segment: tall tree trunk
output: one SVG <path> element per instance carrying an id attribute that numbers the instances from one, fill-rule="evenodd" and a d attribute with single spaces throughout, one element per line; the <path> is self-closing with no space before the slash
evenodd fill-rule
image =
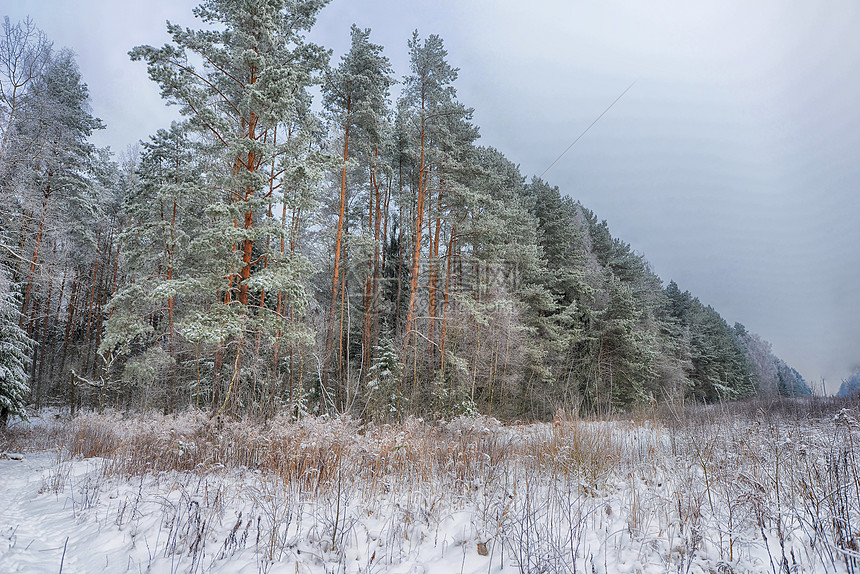
<path id="1" fill-rule="evenodd" d="M 41 301 L 37 295 L 33 301 L 30 318 L 28 322 L 28 335 L 33 340 L 37 340 L 38 322 L 38 315 L 41 309 Z M 33 349 L 33 354 L 29 365 L 30 369 L 29 377 L 32 382 L 36 377 L 37 367 L 38 363 L 43 359 L 43 349 L 37 346 Z"/>
<path id="2" fill-rule="evenodd" d="M 344 404 L 344 397 L 348 394 L 350 381 L 349 380 L 349 338 L 350 326 L 348 322 L 344 324 L 348 317 L 349 313 L 348 305 L 349 303 L 347 296 L 348 292 L 347 273 L 343 272 L 341 279 L 340 298 L 340 312 L 338 346 L 338 375 L 339 379 L 335 394 L 335 407 L 342 411 Z M 346 335 L 346 345 L 344 345 L 344 332 Z"/>
<path id="3" fill-rule="evenodd" d="M 50 184 L 45 189 L 38 229 L 35 240 L 34 248 L 29 269 L 29 273 L 25 288 L 25 292 L 22 305 L 21 314 L 21 323 L 20 325 L 23 329 L 31 297 L 32 288 L 35 281 L 35 273 L 39 263 L 40 249 L 44 232 L 44 226 L 47 215 L 48 200 L 52 192 Z"/>
<path id="4" fill-rule="evenodd" d="M 381 194 L 378 184 L 376 190 L 375 220 L 374 235 L 374 251 L 372 273 L 371 298 L 370 303 L 372 312 L 371 314 L 372 322 L 370 326 L 370 340 L 371 358 L 373 348 L 377 345 L 379 334 L 379 310 L 378 308 L 381 288 L 380 283 L 383 266 L 382 259 L 384 242 L 382 217 L 381 206 Z"/>
<path id="5" fill-rule="evenodd" d="M 42 318 L 40 343 L 38 347 L 40 356 L 38 366 L 38 370 L 34 369 L 34 375 L 31 379 L 32 384 L 34 401 L 38 410 L 41 406 L 42 384 L 44 380 L 45 362 L 51 360 L 51 355 L 47 347 L 47 336 L 49 327 L 51 307 L 53 291 L 53 277 L 50 273 L 48 279 L 49 280 L 46 301 Z M 32 361 L 35 363 L 35 353 Z"/>
<path id="6" fill-rule="evenodd" d="M 364 309 L 364 319 L 362 333 L 362 348 L 363 352 L 361 364 L 360 379 L 362 386 L 371 361 L 374 342 L 373 337 L 373 328 L 376 316 L 376 285 L 376 275 L 379 267 L 380 247 L 380 195 L 380 187 L 376 178 L 375 165 L 370 169 L 370 186 L 368 214 L 368 232 L 373 232 L 374 242 L 374 249 L 369 253 L 368 268 L 368 273 L 365 283 L 365 290 L 363 299 Z M 378 157 L 378 146 L 375 153 L 375 162 Z"/>
<path id="7" fill-rule="evenodd" d="M 443 298 L 442 311 L 442 324 L 440 340 L 440 370 L 444 376 L 445 362 L 445 351 L 447 339 L 448 315 L 448 307 L 451 285 L 452 267 L 454 256 L 454 245 L 456 234 L 456 226 L 454 226 L 451 231 L 446 255 L 447 259 L 446 266 L 446 278 Z"/>
<path id="8" fill-rule="evenodd" d="M 296 412 L 297 405 L 296 401 L 298 393 L 301 391 L 304 379 L 304 355 L 301 353 L 297 362 L 296 359 L 296 344 L 291 339 L 289 351 L 290 355 L 289 361 L 290 377 L 289 385 L 290 391 L 290 411 L 292 417 Z M 295 255 L 297 246 L 298 236 L 302 214 L 301 204 L 298 197 L 300 190 L 298 185 L 295 190 L 295 199 L 291 224 L 290 239 L 290 251 L 291 257 Z M 287 301 L 290 313 L 290 323 L 291 333 L 294 332 L 296 319 L 294 306 Z M 299 366 L 299 377 L 294 376 L 296 371 L 295 366 L 298 361 Z"/>
<path id="9" fill-rule="evenodd" d="M 249 301 L 249 288 L 248 283 L 251 272 L 254 240 L 247 236 L 242 242 L 242 266 L 239 279 L 239 301 L 242 306 L 247 308 Z M 259 168 L 257 155 L 253 148 L 248 153 L 246 158 L 238 158 L 244 166 L 239 168 L 251 173 L 256 172 Z M 258 117 L 254 112 L 250 112 L 245 128 L 249 141 L 256 141 L 258 137 L 256 131 Z M 250 208 L 244 213 L 243 225 L 247 235 L 254 228 L 253 212 Z M 247 186 L 244 190 L 241 200 L 246 204 L 252 201 L 255 191 L 253 187 Z M 252 66 L 250 84 L 254 84 L 257 79 L 256 67 Z"/>
<path id="10" fill-rule="evenodd" d="M 329 367 L 333 349 L 334 329 L 339 286 L 342 242 L 345 218 L 347 171 L 345 164 L 341 173 L 340 195 L 334 255 L 334 266 L 332 282 L 331 299 L 324 357 L 322 369 L 321 409 L 325 411 L 325 395 L 327 391 L 329 374 Z M 344 134 L 344 144 L 343 159 L 344 163 L 348 162 L 349 152 L 350 123 L 347 119 Z M 351 109 L 351 102 L 347 101 L 346 113 L 348 119 Z M 337 338 L 342 339 L 342 330 Z"/>
<path id="11" fill-rule="evenodd" d="M 72 285 L 71 293 L 67 316 L 63 349 L 59 369 L 60 378 L 65 376 L 65 366 L 74 333 L 73 328 L 78 302 L 80 292 L 82 288 L 82 283 L 74 278 Z M 70 376 L 71 385 L 68 390 L 68 398 L 74 410 L 73 399 L 74 401 L 74 383 Z"/>
<path id="12" fill-rule="evenodd" d="M 442 206 L 444 194 L 441 184 L 437 202 L 437 214 L 434 234 L 430 238 L 430 276 L 428 282 L 429 294 L 428 349 L 428 364 L 431 374 L 435 366 L 436 348 L 435 334 L 436 330 L 437 302 L 440 231 L 442 223 Z"/>
<path id="13" fill-rule="evenodd" d="M 428 172 L 429 168 L 425 164 L 425 142 L 426 132 L 425 128 L 426 118 L 422 118 L 420 137 L 420 153 L 418 190 L 415 217 L 415 239 L 412 256 L 412 272 L 410 286 L 410 293 L 405 336 L 407 347 L 411 338 L 414 346 L 414 350 L 417 354 L 417 333 L 413 333 L 415 316 L 415 309 L 420 261 L 421 246 L 423 233 L 423 225 L 425 194 L 429 176 Z M 422 100 L 422 113 L 425 106 Z"/>
<path id="14" fill-rule="evenodd" d="M 168 299 L 167 303 L 168 311 L 168 329 L 167 333 L 168 341 L 168 353 L 175 364 L 169 369 L 168 384 L 168 412 L 175 412 L 178 407 L 178 382 L 177 378 L 178 364 L 176 357 L 175 332 L 174 321 L 175 296 L 171 295 Z M 168 248 L 168 264 L 166 278 L 169 283 L 173 280 L 175 249 L 176 245 L 175 232 L 177 209 L 177 200 L 172 201 L 172 208 L 170 230 L 170 242 Z"/>
<path id="15" fill-rule="evenodd" d="M 80 366 L 81 374 L 85 373 L 89 360 L 91 348 L 90 339 L 92 325 L 94 305 L 96 295 L 101 249 L 101 228 L 99 228 L 97 234 L 97 248 L 95 256 L 95 261 L 91 285 L 88 309 L 86 329 L 84 339 L 84 355 L 83 360 Z"/>
<path id="16" fill-rule="evenodd" d="M 98 349 L 100 345 L 103 328 L 104 317 L 103 316 L 103 307 L 107 300 L 106 275 L 108 270 L 111 266 L 111 260 L 113 252 L 113 232 L 111 232 L 107 238 L 103 254 L 107 259 L 102 263 L 97 283 L 95 321 L 93 337 L 92 351 L 92 366 L 90 371 L 94 379 L 98 379 L 102 366 L 99 359 Z"/>
<path id="17" fill-rule="evenodd" d="M 64 292 L 67 279 L 67 267 L 64 267 L 62 280 L 59 295 L 57 299 L 57 305 L 52 324 L 54 332 L 50 339 L 49 364 L 48 377 L 49 381 L 54 381 L 56 358 L 56 350 L 57 340 L 59 336 L 60 317 L 62 309 Z"/>

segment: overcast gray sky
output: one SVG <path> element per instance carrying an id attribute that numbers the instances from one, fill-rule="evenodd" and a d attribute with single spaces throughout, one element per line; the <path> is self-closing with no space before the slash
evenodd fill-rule
<path id="1" fill-rule="evenodd" d="M 406 42 L 413 29 L 443 36 L 451 63 L 460 68 L 459 98 L 474 109 L 483 144 L 497 147 L 527 175 L 539 174 L 635 79 L 636 85 L 544 178 L 609 221 L 611 231 L 645 255 L 666 283 L 672 278 L 732 322 L 739 321 L 774 344 L 774 350 L 813 383 L 824 377 L 831 393 L 860 361 L 860 101 L 860 4 L 854 0 L 727 0 L 704 2 L 681 0 L 543 0 L 536 2 L 505 0 L 334 0 L 324 11 L 312 39 L 334 50 L 335 62 L 348 46 L 350 24 L 373 28 L 372 40 L 383 45 L 400 78 L 408 71 Z M 195 26 L 191 0 L 16 0 L 3 8 L 14 22 L 29 14 L 57 45 L 73 48 L 91 92 L 94 112 L 109 125 L 95 140 L 118 151 L 169 124 L 175 111 L 165 109 L 142 64 L 129 62 L 126 51 L 138 44 L 162 45 L 167 39 L 164 20 Z"/>

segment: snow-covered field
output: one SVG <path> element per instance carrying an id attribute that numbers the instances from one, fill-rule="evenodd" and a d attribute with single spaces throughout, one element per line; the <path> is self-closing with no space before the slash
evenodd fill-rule
<path id="1" fill-rule="evenodd" d="M 350 420 L 305 419 L 294 423 L 277 420 L 263 426 L 213 421 L 199 413 L 170 417 L 125 418 L 117 414 L 83 416 L 71 421 L 35 419 L 0 440 L 0 572 L 161 572 L 438 573 L 563 572 L 606 573 L 853 572 L 860 568 L 860 461 L 855 457 L 860 431 L 853 409 L 824 417 L 758 412 L 732 413 L 715 408 L 700 410 L 673 424 L 655 420 L 598 422 L 557 421 L 551 424 L 504 426 L 489 418 L 373 426 Z"/>

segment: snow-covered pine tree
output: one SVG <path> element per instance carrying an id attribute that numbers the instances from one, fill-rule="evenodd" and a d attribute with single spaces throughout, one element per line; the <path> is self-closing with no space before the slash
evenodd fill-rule
<path id="1" fill-rule="evenodd" d="M 582 340 L 586 327 L 582 321 L 584 303 L 590 290 L 585 281 L 587 260 L 585 230 L 577 223 L 580 219 L 580 209 L 571 197 L 562 195 L 559 189 L 538 178 L 534 178 L 523 189 L 531 212 L 536 219 L 536 231 L 543 270 L 534 280 L 523 279 L 524 288 L 532 291 L 532 307 L 536 310 L 529 316 L 538 338 L 533 343 L 541 360 L 534 360 L 529 367 L 533 369 L 545 369 L 539 376 L 554 383 L 552 400 L 566 409 L 574 410 L 582 399 L 576 382 L 577 356 L 573 351 L 575 345 Z"/>
<path id="2" fill-rule="evenodd" d="M 0 219 L 19 257 L 8 263 L 23 292 L 21 324 L 31 338 L 40 343 L 34 347 L 29 382 L 32 387 L 31 400 L 38 406 L 56 382 L 67 378 L 50 376 L 58 351 L 59 318 L 70 283 L 88 291 L 88 296 L 78 296 L 77 303 L 86 302 L 86 312 L 75 315 L 85 323 L 82 331 L 66 326 L 60 370 L 71 344 L 69 334 L 78 334 L 82 350 L 79 371 L 85 371 L 88 364 L 96 365 L 94 349 L 100 333 L 102 292 L 110 282 L 108 261 L 115 252 L 109 244 L 112 233 L 102 215 L 107 204 L 105 190 L 112 187 L 109 176 L 114 170 L 106 152 L 98 150 L 88 141 L 93 131 L 102 127 L 101 121 L 91 115 L 88 92 L 71 50 L 51 51 L 49 41 L 28 21 L 11 27 L 7 19 L 0 45 L 0 83 L 4 92 L 0 106 L 4 142 L 0 164 L 0 182 L 5 200 L 0 208 Z"/>
<path id="3" fill-rule="evenodd" d="M 468 169 L 473 143 L 478 137 L 478 128 L 471 123 L 473 110 L 459 102 L 453 83 L 457 78 L 459 70 L 449 64 L 442 39 L 436 35 L 430 35 L 422 41 L 416 29 L 409 43 L 411 73 L 405 78 L 403 94 L 399 104 L 402 116 L 399 121 L 406 132 L 410 170 L 410 196 L 404 198 L 410 215 L 407 227 L 411 242 L 411 269 L 404 342 L 412 356 L 411 361 L 412 395 L 415 399 L 423 389 L 420 380 L 435 380 L 435 373 L 423 370 L 433 371 L 439 367 L 442 334 L 438 314 L 444 305 L 440 277 L 440 250 L 446 236 L 456 235 L 456 222 L 464 213 L 450 210 L 449 205 L 459 203 L 452 197 L 463 184 L 462 170 Z M 419 284 L 423 261 L 426 270 L 427 300 L 419 309 Z"/>
<path id="4" fill-rule="evenodd" d="M 33 343 L 23 329 L 19 327 L 21 295 L 11 282 L 10 274 L 5 266 L 0 262 L 0 430 L 5 429 L 10 416 L 26 418 L 25 402 L 29 389 L 27 383 L 31 352 Z"/>
<path id="5" fill-rule="evenodd" d="M 196 282 L 200 293 L 211 294 L 212 300 L 199 306 L 182 327 L 185 337 L 192 341 L 213 342 L 219 347 L 215 359 L 215 407 L 236 412 L 244 391 L 242 377 L 243 351 L 247 342 L 256 362 L 260 349 L 276 350 L 280 336 L 297 338 L 294 312 L 301 312 L 306 300 L 305 283 L 310 267 L 307 258 L 297 250 L 282 248 L 289 232 L 273 212 L 279 202 L 286 206 L 309 181 L 320 181 L 332 165 L 327 156 L 316 152 L 313 118 L 308 111 L 308 90 L 326 64 L 327 53 L 304 38 L 328 0 L 205 0 L 193 12 L 208 28 L 195 30 L 167 23 L 173 42 L 160 48 L 141 46 L 129 52 L 133 60 L 146 60 L 151 78 L 161 86 L 163 98 L 180 105 L 189 129 L 210 141 L 218 161 L 205 182 L 221 195 L 205 212 L 211 223 L 189 246 L 209 264 L 187 280 Z M 234 367 L 221 389 L 220 377 L 221 365 L 228 361 Z"/>
<path id="6" fill-rule="evenodd" d="M 367 200 L 361 203 L 370 206 L 367 227 L 368 237 L 372 234 L 374 247 L 370 247 L 369 268 L 365 278 L 364 308 L 365 314 L 362 341 L 363 353 L 360 358 L 365 369 L 369 366 L 372 348 L 372 313 L 369 309 L 372 305 L 374 288 L 373 276 L 379 273 L 379 259 L 381 251 L 381 184 L 379 175 L 384 134 L 388 123 L 388 91 L 394 82 L 389 60 L 382 54 L 382 46 L 369 42 L 370 31 L 353 26 L 351 30 L 351 48 L 343 57 L 339 66 L 330 73 L 323 85 L 323 104 L 338 136 L 342 141 L 342 164 L 339 171 L 339 183 L 338 220 L 336 225 L 331 295 L 326 333 L 322 385 L 327 386 L 333 357 L 337 356 L 340 378 L 336 394 L 339 403 L 349 402 L 342 392 L 349 379 L 347 362 L 343 356 L 343 334 L 338 327 L 337 353 L 333 353 L 335 346 L 335 328 L 340 289 L 346 288 L 345 264 L 348 259 L 344 234 L 348 224 L 346 220 L 351 186 L 362 190 Z M 344 367 L 348 375 L 343 377 Z"/>
<path id="7" fill-rule="evenodd" d="M 96 149 L 88 140 L 94 130 L 104 128 L 102 122 L 90 114 L 89 95 L 72 52 L 64 49 L 52 56 L 41 77 L 35 80 L 31 88 L 34 103 L 30 114 L 24 117 L 16 124 L 10 149 L 27 149 L 18 153 L 18 157 L 25 158 L 18 176 L 24 197 L 24 208 L 35 227 L 30 234 L 31 240 L 28 244 L 30 264 L 26 276 L 22 313 L 26 316 L 32 308 L 32 299 L 35 294 L 36 270 L 44 257 L 48 230 L 68 230 L 74 226 L 76 215 L 88 220 L 83 234 L 94 240 L 90 224 L 99 210 L 100 198 L 94 197 L 93 165 L 96 160 Z M 76 210 L 86 213 L 72 214 Z"/>
<path id="8" fill-rule="evenodd" d="M 461 164 L 459 185 L 450 185 L 445 197 L 436 207 L 446 209 L 448 225 L 443 227 L 443 250 L 438 255 L 441 265 L 437 316 L 441 317 L 440 347 L 442 379 L 450 386 L 449 396 L 466 396 L 470 402 L 503 416 L 522 416 L 527 403 L 535 407 L 549 377 L 550 353 L 561 336 L 552 315 L 555 308 L 552 294 L 539 282 L 547 276 L 537 235 L 537 219 L 529 210 L 533 202 L 524 192 L 524 179 L 518 167 L 493 148 L 476 147 Z M 537 384 L 525 384 L 528 379 Z"/>
<path id="9" fill-rule="evenodd" d="M 389 338 L 385 337 L 380 340 L 379 345 L 374 349 L 372 363 L 368 370 L 366 387 L 366 415 L 372 418 L 392 418 L 402 414 L 404 409 L 404 398 L 400 392 L 398 382 L 402 368 L 394 342 Z"/>
<path id="10" fill-rule="evenodd" d="M 743 398 L 755 393 L 755 378 L 738 334 L 711 306 L 706 306 L 687 291 L 682 292 L 672 281 L 665 291 L 667 298 L 665 302 L 669 316 L 677 321 L 676 328 L 687 333 L 684 345 L 688 347 L 686 351 L 691 369 L 689 373 L 689 392 L 695 399 L 707 402 L 730 399 Z"/>
<path id="11" fill-rule="evenodd" d="M 124 268 L 132 272 L 134 279 L 121 287 L 111 301 L 111 314 L 99 352 L 114 361 L 132 392 L 163 405 L 165 411 L 172 411 L 180 406 L 180 389 L 183 372 L 178 359 L 183 347 L 177 326 L 201 299 L 196 282 L 185 277 L 196 277 L 207 262 L 190 254 L 189 243 L 200 235 L 208 223 L 205 213 L 206 206 L 218 199 L 216 192 L 202 184 L 201 174 L 205 169 L 205 154 L 190 143 L 183 123 L 174 122 L 168 130 L 161 129 L 144 144 L 137 172 L 140 181 L 125 198 L 123 212 L 129 223 L 121 236 L 126 243 Z"/>

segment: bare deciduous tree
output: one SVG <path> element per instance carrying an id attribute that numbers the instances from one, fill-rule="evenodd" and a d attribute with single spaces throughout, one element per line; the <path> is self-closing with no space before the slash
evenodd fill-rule
<path id="1" fill-rule="evenodd" d="M 5 16 L 0 41 L 0 128 L 2 135 L 0 142 L 0 168 L 2 168 L 11 128 L 16 120 L 25 110 L 28 98 L 28 88 L 42 74 L 50 59 L 52 48 L 52 44 L 44 33 L 38 29 L 30 18 L 16 24 L 12 25 L 9 18 Z"/>

